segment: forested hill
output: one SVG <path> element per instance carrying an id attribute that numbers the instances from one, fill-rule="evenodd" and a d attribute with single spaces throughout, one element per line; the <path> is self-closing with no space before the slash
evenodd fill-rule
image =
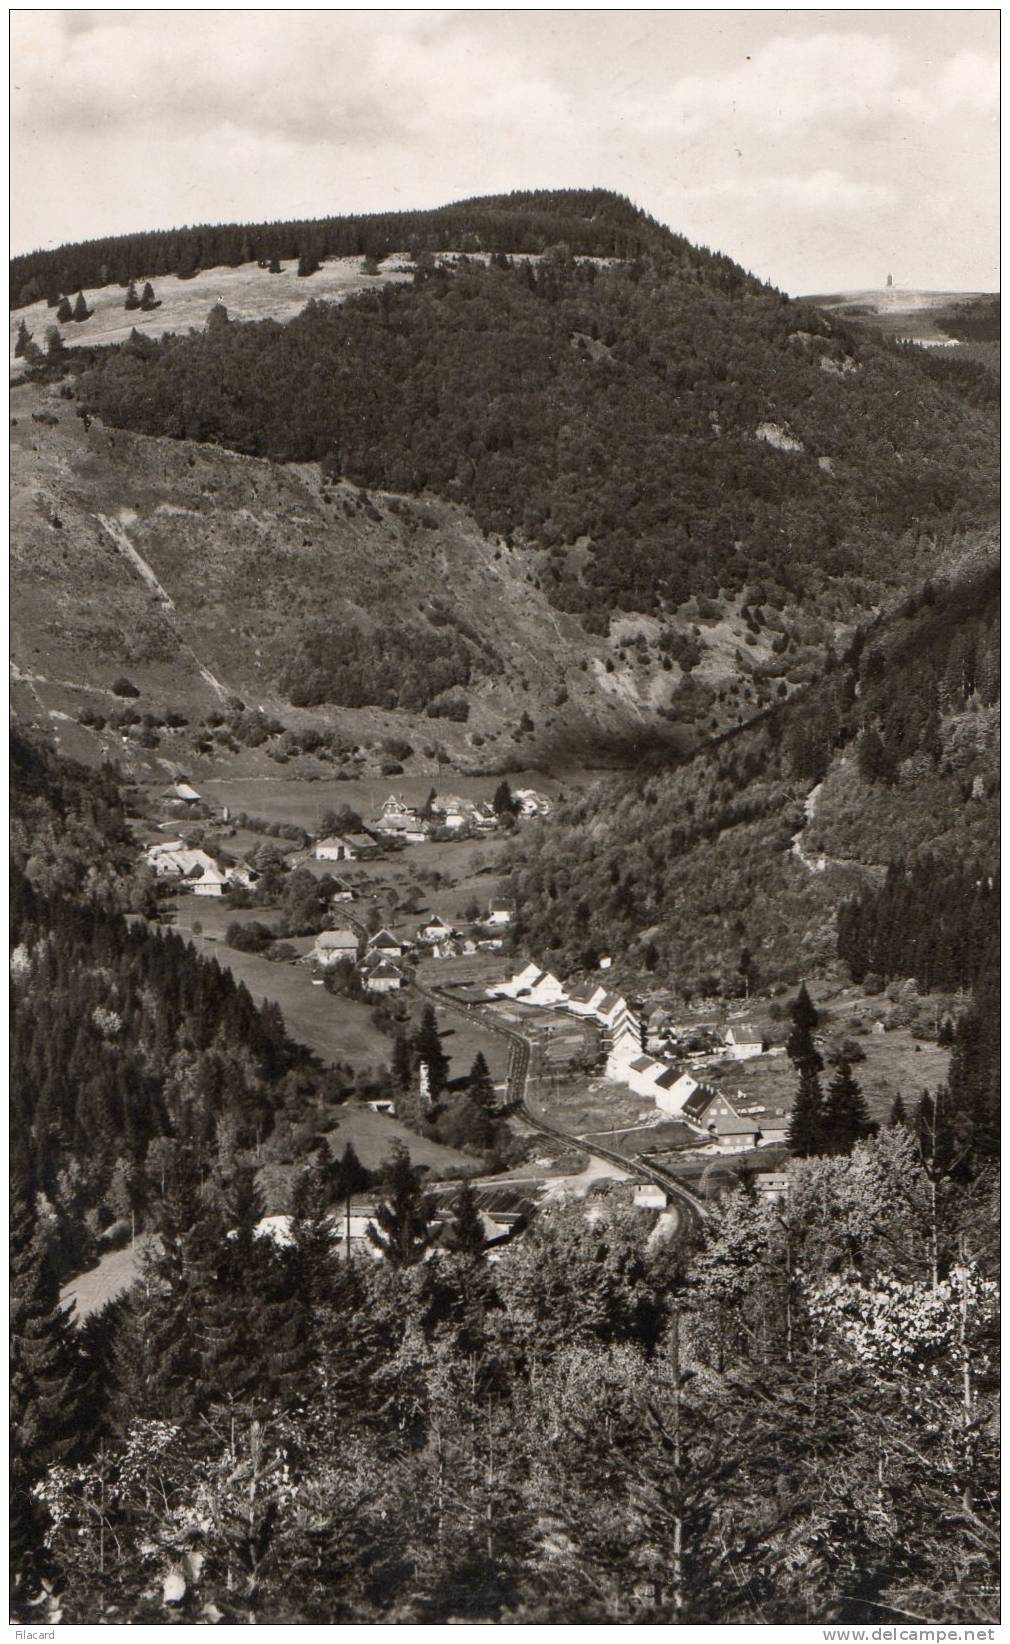
<path id="1" fill-rule="evenodd" d="M 598 786 L 524 836 L 515 868 L 522 948 L 560 972 L 597 963 L 600 945 L 632 974 L 656 973 L 694 993 L 735 992 L 794 979 L 843 964 L 857 982 L 872 970 L 889 979 L 913 977 L 926 989 L 978 988 L 995 975 L 998 907 L 999 768 L 998 741 L 999 598 L 997 569 L 983 565 L 945 586 L 924 588 L 892 616 L 863 629 L 820 681 L 680 766 Z"/>
<path id="2" fill-rule="evenodd" d="M 97 239 L 18 256 L 12 260 L 10 286 L 14 308 L 77 290 L 169 275 L 188 279 L 200 269 L 295 258 L 307 269 L 327 257 L 364 256 L 380 259 L 394 252 L 421 253 L 447 251 L 537 254 L 562 242 L 578 256 L 631 260 L 660 251 L 711 284 L 720 284 L 727 290 L 760 289 L 760 284 L 726 257 L 696 248 L 618 195 L 605 190 L 562 190 L 558 191 L 517 191 L 507 195 L 473 198 L 430 211 L 408 211 L 253 224 L 202 225 Z"/>
<path id="3" fill-rule="evenodd" d="M 412 285 L 382 287 L 340 305 L 313 303 L 292 323 L 233 323 L 219 310 L 203 335 L 134 340 L 115 351 L 99 351 L 78 397 L 108 425 L 210 442 L 281 461 L 321 460 L 328 474 L 392 492 L 433 492 L 468 506 L 481 526 L 539 554 L 529 569 L 556 608 L 577 613 L 598 633 L 618 610 L 667 616 L 692 599 L 743 600 L 756 627 L 780 635 L 786 606 L 843 624 L 930 568 L 955 533 L 995 517 L 998 457 L 989 376 L 952 367 L 938 380 L 919 360 L 775 295 L 728 293 L 661 257 L 603 269 L 559 251 L 538 262 L 470 261 L 452 271 L 421 261 Z"/>

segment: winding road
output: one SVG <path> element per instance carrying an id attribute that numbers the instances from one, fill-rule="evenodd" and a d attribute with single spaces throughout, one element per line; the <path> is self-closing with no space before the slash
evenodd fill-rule
<path id="1" fill-rule="evenodd" d="M 506 1027 L 493 1011 L 476 1003 L 453 999 L 441 990 L 415 981 L 415 990 L 432 1004 L 471 1018 L 476 1016 L 489 1031 L 507 1039 L 510 1045 L 507 1079 L 508 1103 L 534 1130 L 617 1167 L 621 1172 L 660 1187 L 686 1224 L 698 1225 L 708 1216 L 708 1207 L 703 1200 L 660 1166 L 646 1162 L 639 1156 L 622 1154 L 545 1121 L 532 1110 L 530 1103 L 530 1086 L 535 1048 L 529 1039 L 514 1028 Z"/>

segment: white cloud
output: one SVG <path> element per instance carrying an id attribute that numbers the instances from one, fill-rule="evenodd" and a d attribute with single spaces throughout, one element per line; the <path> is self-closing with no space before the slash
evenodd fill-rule
<path id="1" fill-rule="evenodd" d="M 893 185 L 850 178 L 831 168 L 822 168 L 808 174 L 781 174 L 728 178 L 708 184 L 684 187 L 677 192 L 686 200 L 734 202 L 764 212 L 780 206 L 801 212 L 836 212 L 851 213 L 878 209 L 894 204 L 898 193 Z"/>

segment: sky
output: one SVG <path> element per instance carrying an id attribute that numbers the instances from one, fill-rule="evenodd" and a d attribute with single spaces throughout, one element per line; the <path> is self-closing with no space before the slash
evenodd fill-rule
<path id="1" fill-rule="evenodd" d="M 465 196 L 522 188 L 601 186 L 614 189 L 692 240 L 725 253 L 792 294 L 880 287 L 890 272 L 897 286 L 966 290 L 998 288 L 998 13 L 994 10 L 568 11 L 564 10 L 133 10 L 12 11 L 12 248 L 15 252 L 108 234 L 202 222 L 247 221 L 435 206 Z"/>

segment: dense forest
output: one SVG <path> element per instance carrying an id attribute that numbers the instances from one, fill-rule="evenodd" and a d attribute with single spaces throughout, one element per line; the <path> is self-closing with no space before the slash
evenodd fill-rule
<path id="1" fill-rule="evenodd" d="M 449 1223 L 435 1224 L 431 1200 L 404 1155 L 394 1161 L 380 1195 L 376 1255 L 342 1260 L 327 1220 L 327 1192 L 310 1166 L 303 1172 L 287 1245 L 254 1235 L 262 1207 L 250 1170 L 238 1165 L 203 1183 L 184 1152 L 165 1181 L 143 1282 L 75 1333 L 59 1311 L 30 1192 L 17 1178 L 14 1233 L 14 1613 L 74 1622 L 748 1623 L 997 1618 L 996 1193 L 988 1172 L 936 1152 L 928 1128 L 898 1124 L 840 1158 L 796 1160 L 787 1204 L 770 1205 L 746 1179 L 724 1195 L 700 1237 L 646 1245 L 649 1217 L 614 1203 L 547 1210 L 492 1266 L 470 1193 L 460 1190 Z"/>
<path id="2" fill-rule="evenodd" d="M 258 263 L 268 270 L 274 261 L 298 259 L 303 268 L 317 267 L 323 258 L 354 256 L 378 260 L 398 252 L 416 258 L 427 252 L 538 254 L 562 242 L 577 256 L 629 260 L 659 248 L 689 274 L 728 291 L 765 289 L 727 257 L 697 247 L 657 223 L 626 199 L 605 190 L 522 191 L 461 201 L 439 209 L 273 223 L 205 225 L 94 240 L 14 257 L 9 274 L 14 308 L 45 298 L 55 305 L 62 293 L 170 275 L 185 279 L 205 268 Z"/>
<path id="3" fill-rule="evenodd" d="M 729 294 L 704 279 L 687 278 L 671 255 L 602 270 L 561 250 L 535 264 L 498 258 L 457 267 L 419 266 L 412 286 L 385 286 L 339 305 L 313 302 L 290 324 L 229 322 L 221 310 L 202 335 L 132 340 L 95 358 L 76 389 L 83 406 L 110 424 L 146 433 L 213 441 L 280 460 L 321 460 L 325 473 L 398 493 L 431 491 L 466 504 L 484 530 L 543 551 L 535 571 L 550 602 L 602 632 L 614 610 L 672 613 L 690 598 L 742 597 L 771 626 L 786 605 L 807 605 L 827 596 L 844 621 L 936 557 L 937 543 L 995 516 L 997 456 L 993 410 L 955 376 L 934 382 L 933 367 L 773 295 Z"/>
<path id="4" fill-rule="evenodd" d="M 609 952 L 644 970 L 658 970 L 689 991 L 741 991 L 739 957 L 745 947 L 753 957 L 753 982 L 796 979 L 839 953 L 863 977 L 872 950 L 888 974 L 921 975 L 923 985 L 970 987 L 993 954 L 987 930 L 995 903 L 990 878 L 998 872 L 998 573 L 983 565 L 946 585 L 929 586 L 856 633 L 850 645 L 811 686 L 682 763 L 601 785 L 525 834 L 515 853 L 520 942 L 553 966 L 595 965 L 602 931 Z M 814 784 L 822 784 L 809 848 L 837 859 L 827 874 L 809 872 L 789 847 L 804 823 L 803 800 Z M 927 856 L 943 860 L 933 900 L 909 895 L 904 873 L 921 885 Z M 866 890 L 865 864 L 881 872 L 899 861 L 882 890 Z M 832 916 L 839 901 L 859 895 L 835 936 Z M 970 876 L 982 882 L 966 907 L 952 908 Z M 899 904 L 906 922 L 899 931 L 890 921 Z"/>

